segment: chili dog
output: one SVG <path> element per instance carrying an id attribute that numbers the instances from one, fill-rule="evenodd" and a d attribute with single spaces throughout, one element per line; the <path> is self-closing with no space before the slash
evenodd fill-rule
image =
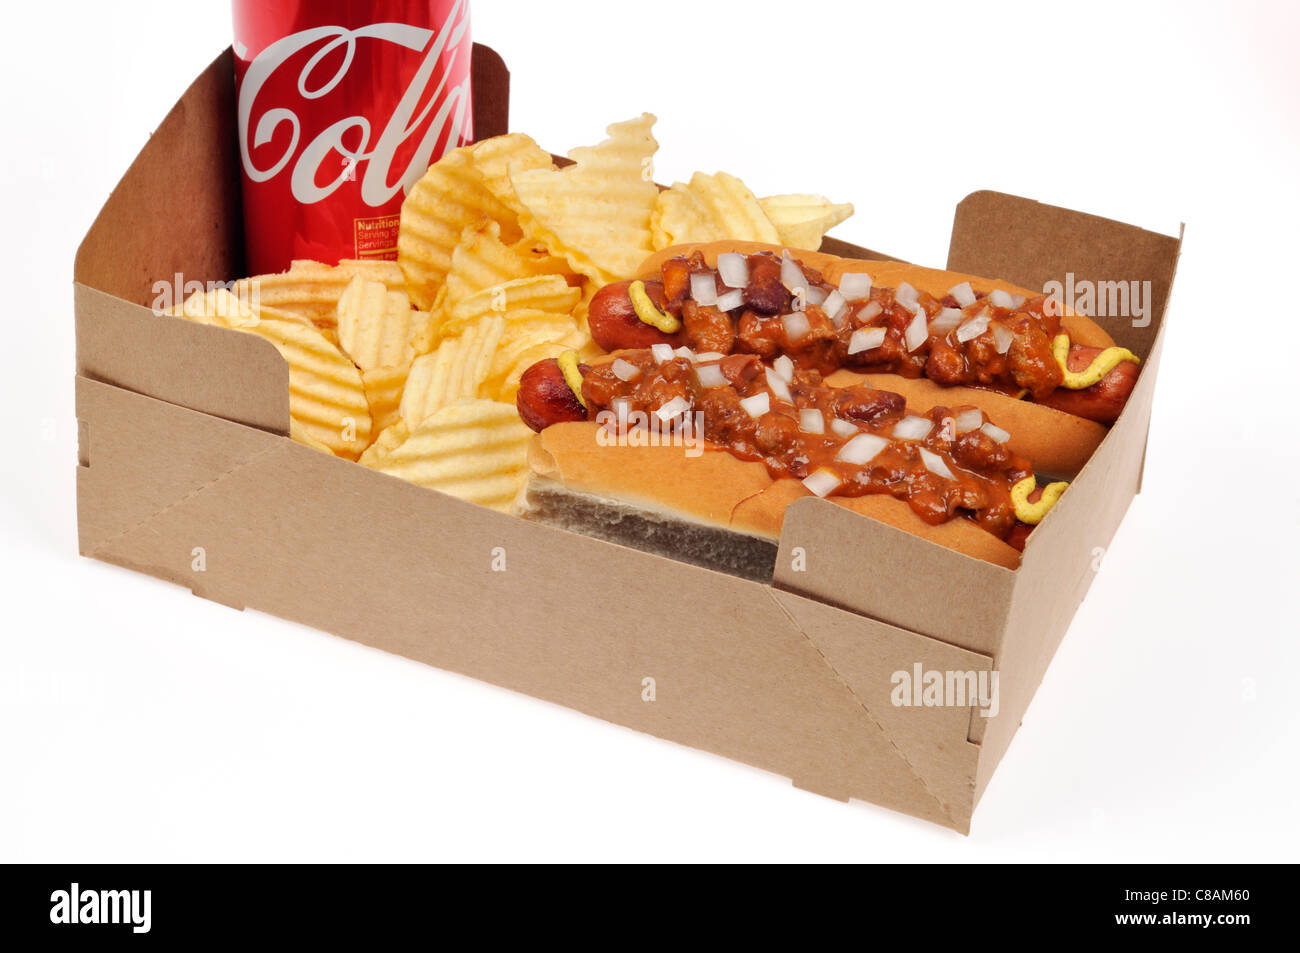
<path id="1" fill-rule="evenodd" d="M 661 343 L 723 353 L 754 353 L 768 361 L 784 353 L 800 365 L 829 375 L 840 369 L 882 375 L 881 386 L 906 392 L 896 381 L 927 381 L 952 392 L 949 402 L 974 403 L 1014 423 L 1058 427 L 1058 449 L 1045 461 L 1063 475 L 1076 473 L 1122 410 L 1138 376 L 1138 357 L 1116 345 L 1101 327 L 1082 315 L 1062 314 L 1053 300 L 998 282 L 892 262 L 867 262 L 802 251 L 791 255 L 777 246 L 737 241 L 666 249 L 647 260 L 638 279 L 608 285 L 593 297 L 588 318 L 594 342 L 607 351 Z M 642 307 L 632 300 L 636 288 Z M 913 396 L 929 396 L 924 387 Z"/>
<path id="2" fill-rule="evenodd" d="M 861 383 L 830 387 L 816 369 L 800 367 L 784 355 L 767 365 L 752 353 L 698 353 L 660 341 L 649 349 L 629 350 L 582 365 L 574 352 L 535 364 L 523 374 L 516 401 L 522 420 L 539 433 L 530 455 L 531 475 L 521 505 L 524 516 L 639 545 L 610 530 L 653 536 L 664 553 L 759 578 L 768 577 L 786 507 L 800 497 L 816 495 L 968 555 L 1014 569 L 1029 532 L 1055 503 L 1066 484 L 1039 485 L 1031 463 L 1011 448 L 1009 435 L 976 406 L 912 405 L 901 395 Z M 694 460 L 676 444 L 637 439 L 637 430 L 698 429 L 703 446 Z M 707 551 L 709 559 L 688 559 L 691 551 Z"/>

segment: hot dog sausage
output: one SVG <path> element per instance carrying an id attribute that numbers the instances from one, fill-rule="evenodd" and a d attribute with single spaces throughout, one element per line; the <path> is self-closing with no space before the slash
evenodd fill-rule
<path id="1" fill-rule="evenodd" d="M 538 432 L 553 424 L 568 421 L 583 421 L 589 418 L 587 412 L 565 379 L 557 359 L 551 358 L 533 364 L 522 375 L 516 398 L 516 404 L 521 420 L 531 429 Z M 590 369 L 585 365 L 579 365 L 579 370 L 583 373 Z"/>
<path id="2" fill-rule="evenodd" d="M 647 348 L 659 343 L 667 343 L 675 348 L 684 344 L 684 331 L 668 334 L 642 321 L 635 312 L 629 294 L 630 281 L 621 281 L 603 287 L 592 299 L 588 313 L 588 323 L 593 342 L 606 351 Z M 645 280 L 644 285 L 650 299 L 660 311 L 665 308 L 664 285 L 660 280 Z"/>

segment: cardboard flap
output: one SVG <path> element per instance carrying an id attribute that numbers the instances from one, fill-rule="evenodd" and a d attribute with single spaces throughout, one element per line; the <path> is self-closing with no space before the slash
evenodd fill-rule
<path id="1" fill-rule="evenodd" d="M 972 735 L 982 735 L 986 719 L 978 713 L 978 700 L 964 707 L 896 705 L 893 698 L 896 673 L 904 673 L 911 678 L 917 665 L 926 672 L 990 673 L 993 659 L 897 627 L 880 624 L 864 625 L 860 619 L 813 601 L 772 589 L 773 599 L 788 612 L 793 623 L 803 632 L 838 678 L 845 683 L 870 720 L 880 727 L 897 754 L 954 821 L 968 824 L 973 806 L 979 747 Z"/>
<path id="2" fill-rule="evenodd" d="M 1089 312 L 1117 341 L 1145 358 L 1149 354 L 1165 312 L 1181 247 L 1181 238 L 1147 231 L 1135 226 L 994 191 L 976 191 L 965 198 L 956 209 L 947 265 L 948 270 L 1005 279 L 1030 289 L 1044 288 L 1048 281 L 1065 282 L 1069 273 L 1077 280 L 1096 283 L 1150 281 L 1152 307 L 1147 318 Z"/>
<path id="3" fill-rule="evenodd" d="M 270 341 L 255 335 L 155 314 L 150 310 L 80 284 L 75 286 L 77 367 L 78 376 L 108 383 L 198 411 L 285 435 L 289 426 L 289 365 Z"/>
<path id="4" fill-rule="evenodd" d="M 796 500 L 786 509 L 773 581 L 774 587 L 804 594 L 847 610 L 918 632 L 969 650 L 992 655 L 1003 624 L 1017 573 L 967 556 L 813 496 Z M 795 560 L 795 547 L 803 549 L 804 559 Z"/>
<path id="5" fill-rule="evenodd" d="M 75 281 L 135 304 L 149 305 L 155 297 L 154 283 L 183 272 L 187 280 L 228 280 L 242 276 L 244 267 L 239 165 L 236 134 L 232 52 L 227 48 L 193 82 L 147 142 L 108 199 L 78 249 L 74 269 Z"/>

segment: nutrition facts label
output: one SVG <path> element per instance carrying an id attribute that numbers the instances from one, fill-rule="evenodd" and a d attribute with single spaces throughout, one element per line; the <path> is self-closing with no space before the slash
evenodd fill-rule
<path id="1" fill-rule="evenodd" d="M 354 243 L 355 257 L 359 259 L 369 258 L 396 259 L 400 215 L 394 214 L 370 218 L 359 218 L 354 220 Z"/>

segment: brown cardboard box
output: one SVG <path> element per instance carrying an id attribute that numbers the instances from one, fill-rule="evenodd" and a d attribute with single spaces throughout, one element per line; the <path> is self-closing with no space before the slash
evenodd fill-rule
<path id="1" fill-rule="evenodd" d="M 1168 299 L 1181 240 L 1000 193 L 975 192 L 957 208 L 947 266 L 1039 288 L 1048 279 L 1150 280 L 1154 307 L 1150 326 L 1134 329 L 1127 318 L 1097 319 L 1146 361 L 1137 388 L 1120 420 L 1035 537 L 1016 572 L 967 558 L 816 499 L 800 500 L 788 511 L 773 583 L 754 583 L 505 516 L 314 451 L 289 440 L 287 366 L 267 340 L 152 314 L 153 283 L 181 271 L 187 278 L 227 280 L 243 274 L 230 54 L 210 64 L 179 101 L 115 189 L 77 253 L 76 288 L 79 535 L 82 554 L 167 579 L 231 607 L 249 606 L 782 774 L 802 788 L 840 799 L 864 799 L 963 831 L 1093 577 L 1096 552 L 1107 545 L 1139 487 Z M 925 671 L 999 673 L 999 711 L 985 718 L 976 706 L 906 707 L 891 704 L 892 673 Z M 509 77 L 496 53 L 475 46 L 475 112 L 481 136 L 505 132 Z M 824 249 L 858 257 L 883 257 L 830 239 Z M 618 598 L 592 598 L 591 581 Z M 204 570 L 193 569 L 195 546 L 205 553 Z M 802 547 L 807 567 L 795 572 L 796 547 Z"/>

